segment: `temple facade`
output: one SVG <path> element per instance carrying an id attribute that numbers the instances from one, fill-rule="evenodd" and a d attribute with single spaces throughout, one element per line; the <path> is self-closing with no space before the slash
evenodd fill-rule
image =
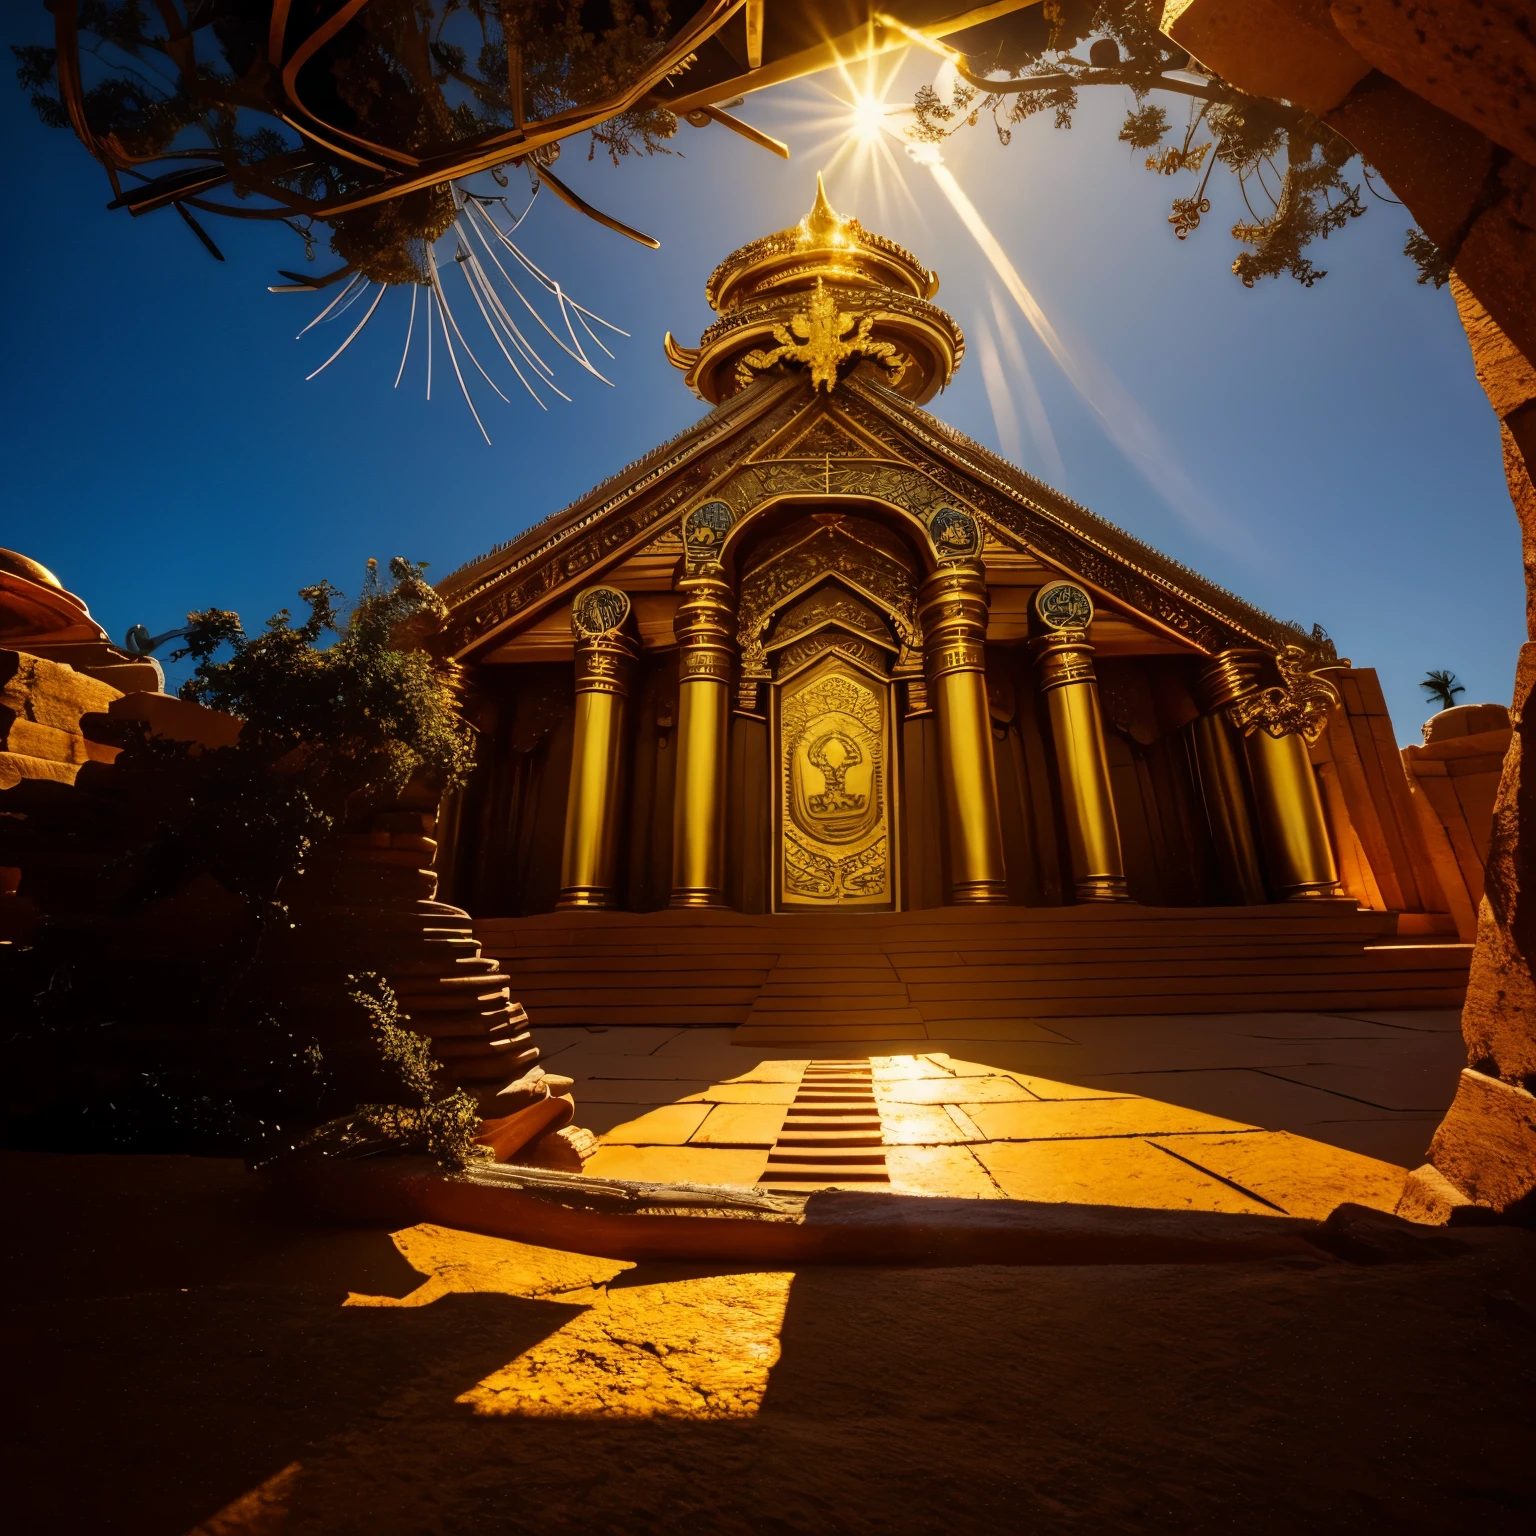
<path id="1" fill-rule="evenodd" d="M 719 317 L 693 348 L 666 337 L 667 353 L 711 413 L 568 509 L 447 578 L 445 648 L 465 669 L 468 714 L 480 735 L 477 772 L 446 812 L 440 861 L 450 899 L 487 918 L 586 908 L 727 907 L 749 913 L 886 912 L 969 904 L 1213 906 L 1342 901 L 1418 915 L 1423 933 L 1448 928 L 1373 675 L 1338 659 L 1329 641 L 1256 610 L 944 425 L 921 408 L 951 379 L 965 348 L 958 326 L 933 302 L 939 281 L 914 255 L 833 211 L 821 189 L 805 220 L 732 253 L 710 277 L 706 296 Z"/>

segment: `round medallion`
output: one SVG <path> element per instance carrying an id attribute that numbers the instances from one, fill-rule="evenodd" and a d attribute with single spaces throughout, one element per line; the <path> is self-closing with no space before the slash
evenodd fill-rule
<path id="1" fill-rule="evenodd" d="M 981 545 L 980 531 L 974 519 L 968 514 L 953 506 L 942 506 L 929 519 L 928 532 L 939 559 L 960 559 L 972 557 L 979 553 Z"/>
<path id="2" fill-rule="evenodd" d="M 1094 617 L 1094 608 L 1088 593 L 1076 584 L 1066 581 L 1056 581 L 1043 586 L 1036 594 L 1033 605 L 1036 613 L 1044 625 L 1051 630 L 1086 629 Z"/>
<path id="3" fill-rule="evenodd" d="M 631 605 L 628 596 L 620 590 L 609 587 L 594 587 L 579 593 L 572 605 L 572 630 L 578 638 L 596 638 L 617 630 L 629 615 Z"/>
<path id="4" fill-rule="evenodd" d="M 683 535 L 686 546 L 691 553 L 707 553 L 716 549 L 722 544 L 734 521 L 734 516 L 729 506 L 723 501 L 711 501 L 692 509 L 684 518 Z"/>

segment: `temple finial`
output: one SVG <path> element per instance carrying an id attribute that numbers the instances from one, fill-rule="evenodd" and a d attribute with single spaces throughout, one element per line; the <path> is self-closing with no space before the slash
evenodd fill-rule
<path id="1" fill-rule="evenodd" d="M 826 195 L 822 173 L 818 170 L 816 199 L 812 209 L 803 221 L 806 231 L 814 236 L 824 238 L 831 235 L 840 229 L 845 221 L 831 206 Z"/>

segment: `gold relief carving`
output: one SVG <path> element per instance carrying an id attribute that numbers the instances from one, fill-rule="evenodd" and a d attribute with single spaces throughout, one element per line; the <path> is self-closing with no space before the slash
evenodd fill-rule
<path id="1" fill-rule="evenodd" d="M 877 646 L 857 637 L 834 630 L 827 630 L 800 639 L 785 647 L 777 656 L 778 672 L 781 677 L 788 676 L 826 650 L 835 649 L 858 660 L 875 672 L 884 671 L 890 657 Z"/>
<path id="2" fill-rule="evenodd" d="M 951 671 L 984 671 L 988 605 L 981 566 L 973 561 L 944 565 L 925 582 L 920 617 L 926 639 L 923 667 L 930 686 Z"/>
<path id="3" fill-rule="evenodd" d="M 1046 584 L 1037 591 L 1032 606 L 1041 623 L 1048 629 L 1054 631 L 1086 631 L 1094 616 L 1093 604 L 1087 592 L 1074 583 L 1058 580 Z"/>
<path id="4" fill-rule="evenodd" d="M 610 587 L 594 587 L 579 593 L 572 603 L 571 621 L 573 634 L 578 640 L 594 638 L 618 631 L 627 619 L 631 609 L 630 599 L 623 591 Z"/>
<path id="5" fill-rule="evenodd" d="M 770 648 L 777 649 L 810 630 L 830 624 L 837 624 L 876 643 L 896 649 L 888 629 L 877 613 L 844 589 L 834 588 L 819 591 L 782 614 L 775 628 Z"/>
<path id="6" fill-rule="evenodd" d="M 836 650 L 812 671 L 776 689 L 776 815 L 779 850 L 778 893 L 782 905 L 891 905 L 894 885 L 890 845 L 890 743 L 889 686 L 858 674 Z"/>
<path id="7" fill-rule="evenodd" d="M 1238 698 L 1228 706 L 1229 717 L 1245 737 L 1261 729 L 1271 737 L 1298 736 L 1310 747 L 1320 738 L 1330 713 L 1340 703 L 1340 696 L 1333 684 L 1307 672 L 1308 653 L 1299 646 L 1287 646 L 1274 657 L 1282 680 L 1280 686 L 1258 690 Z"/>
<path id="8" fill-rule="evenodd" d="M 916 614 L 915 585 L 911 573 L 891 555 L 842 531 L 841 524 L 837 530 L 820 530 L 808 537 L 798 533 L 783 553 L 765 560 L 742 580 L 737 637 L 745 676 L 767 678 L 766 636 L 773 614 L 788 600 L 826 576 L 835 576 L 889 616 L 900 646 L 897 665 L 917 655 L 923 644 Z"/>
<path id="9" fill-rule="evenodd" d="M 974 518 L 954 507 L 946 505 L 933 512 L 927 523 L 930 540 L 939 559 L 944 560 L 971 559 L 980 553 L 982 539 L 979 527 Z"/>
<path id="10" fill-rule="evenodd" d="M 810 365 L 812 388 L 834 389 L 840 365 L 859 355 L 873 359 L 886 369 L 889 384 L 896 385 L 906 371 L 907 360 L 893 343 L 872 339 L 873 318 L 840 309 L 837 293 L 826 288 L 820 276 L 804 310 L 790 316 L 787 325 L 774 323 L 771 334 L 780 345 L 770 350 L 755 349 L 744 356 L 736 367 L 736 383 L 743 388 L 752 382 L 753 375 L 783 361 Z"/>
<path id="11" fill-rule="evenodd" d="M 1064 630 L 1032 642 L 1039 688 L 1043 692 L 1073 684 L 1094 682 L 1096 678 L 1092 649 L 1082 631 Z"/>
<path id="12" fill-rule="evenodd" d="M 703 678 L 729 682 L 732 672 L 732 662 L 728 653 L 712 649 L 696 649 L 680 653 L 680 678 Z"/>

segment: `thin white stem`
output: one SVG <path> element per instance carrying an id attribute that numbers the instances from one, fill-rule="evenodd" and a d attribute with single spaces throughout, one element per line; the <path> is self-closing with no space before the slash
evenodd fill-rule
<path id="1" fill-rule="evenodd" d="M 427 247 L 428 262 L 438 299 L 439 314 L 447 349 L 464 398 L 487 445 L 491 446 L 491 441 L 477 412 L 458 364 L 448 327 L 447 307 L 443 300 L 441 285 L 430 246 Z"/>
<path id="2" fill-rule="evenodd" d="M 531 304 L 497 258 L 494 251 L 481 233 L 480 238 L 508 285 L 529 312 L 555 343 L 571 357 L 605 383 L 609 382 L 598 371 L 586 357 L 572 330 L 571 337 L 576 350 L 567 345 L 550 327 L 539 312 Z M 523 255 L 485 213 L 481 209 L 482 215 L 503 244 L 524 266 L 529 268 L 537 278 L 558 295 L 558 285 L 552 285 Z"/>
<path id="3" fill-rule="evenodd" d="M 553 372 L 543 361 L 523 335 L 494 293 L 494 288 L 467 242 L 466 247 L 479 273 L 485 280 L 485 285 L 516 345 L 527 361 L 548 379 L 553 379 Z M 480 231 L 476 229 L 476 234 L 485 246 L 489 255 L 508 285 L 514 292 L 518 292 L 515 282 L 510 278 Z M 471 228 L 475 227 L 471 219 Z"/>
<path id="4" fill-rule="evenodd" d="M 446 316 L 461 345 L 484 379 L 505 403 L 511 403 L 479 362 L 457 324 L 456 318 L 452 313 L 435 259 L 429 254 L 429 266 L 437 286 L 440 308 Z"/>
<path id="5" fill-rule="evenodd" d="M 472 269 L 466 263 L 465 276 L 482 314 L 493 337 L 519 381 L 537 402 L 538 396 L 507 349 L 500 336 L 498 329 L 486 307 L 478 290 L 478 279 Z"/>
<path id="6" fill-rule="evenodd" d="M 317 316 L 297 334 L 295 339 L 299 339 L 311 329 L 326 320 L 333 310 L 353 291 L 357 284 L 364 281 L 362 274 L 355 274 L 342 290 L 321 313 Z"/>
<path id="7" fill-rule="evenodd" d="M 338 349 L 318 368 L 306 377 L 306 382 L 314 378 L 340 356 L 368 323 L 387 289 L 387 285 L 380 284 L 379 290 L 366 314 Z"/>
<path id="8" fill-rule="evenodd" d="M 414 326 L 414 317 L 417 300 L 418 285 L 413 283 L 412 288 L 411 306 L 406 340 L 396 379 L 393 387 L 398 389 L 409 354 Z"/>
<path id="9" fill-rule="evenodd" d="M 427 319 L 427 359 L 426 398 L 430 403 L 433 371 L 433 331 L 431 322 L 433 310 L 433 290 L 429 287 L 427 301 L 428 314 Z"/>

